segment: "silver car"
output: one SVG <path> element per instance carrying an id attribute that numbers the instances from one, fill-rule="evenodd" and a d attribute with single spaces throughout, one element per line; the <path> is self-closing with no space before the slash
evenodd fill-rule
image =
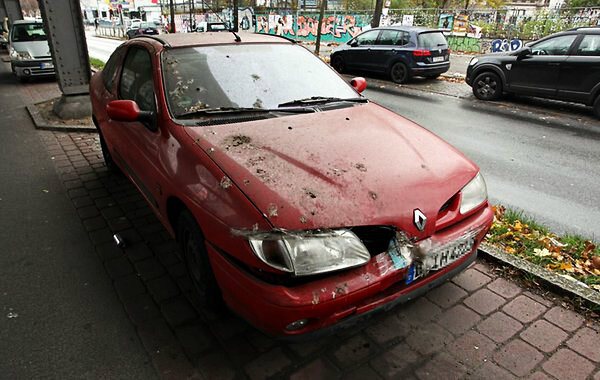
<path id="1" fill-rule="evenodd" d="M 9 51 L 12 70 L 20 81 L 26 81 L 32 77 L 54 75 L 55 71 L 47 38 L 43 25 L 41 21 L 20 20 L 14 22 L 9 34 Z"/>

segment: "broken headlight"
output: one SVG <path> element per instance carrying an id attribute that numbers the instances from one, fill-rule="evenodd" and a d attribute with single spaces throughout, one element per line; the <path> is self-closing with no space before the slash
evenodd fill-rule
<path id="1" fill-rule="evenodd" d="M 370 260 L 370 255 L 367 249 L 358 237 L 352 232 L 348 230 L 328 230 L 324 231 L 260 233 L 249 237 L 249 242 L 254 252 L 261 261 L 274 268 L 300 276 L 310 275 L 344 269 L 366 264 Z"/>
<path id="2" fill-rule="evenodd" d="M 471 211 L 481 204 L 486 201 L 488 196 L 487 191 L 487 187 L 484 178 L 479 172 L 461 191 L 462 194 L 460 208 L 460 213 L 465 214 Z"/>

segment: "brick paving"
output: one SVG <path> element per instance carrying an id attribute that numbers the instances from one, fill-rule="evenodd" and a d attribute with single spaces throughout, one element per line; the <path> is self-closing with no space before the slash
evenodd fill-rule
<path id="1" fill-rule="evenodd" d="M 489 265 L 480 260 L 456 278 L 418 299 L 375 317 L 365 323 L 330 337 L 302 343 L 284 343 L 271 339 L 231 314 L 202 308 L 194 297 L 184 266 L 176 253 L 177 246 L 158 221 L 135 188 L 125 178 L 109 175 L 102 161 L 97 134 L 48 132 L 40 131 L 40 135 L 70 198 L 120 300 L 160 376 L 167 378 L 241 379 L 284 378 L 317 380 L 335 378 L 356 379 L 401 378 L 410 379 L 451 378 L 506 379 L 519 378 L 600 379 L 600 325 L 497 275 Z M 116 247 L 110 239 L 114 232 L 120 232 L 130 243 L 123 249 Z M 36 99 L 37 95 L 28 90 L 25 96 Z"/>

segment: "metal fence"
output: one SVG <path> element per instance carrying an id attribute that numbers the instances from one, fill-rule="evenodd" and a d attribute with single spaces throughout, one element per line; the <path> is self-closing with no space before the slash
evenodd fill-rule
<path id="1" fill-rule="evenodd" d="M 126 32 L 124 27 L 120 26 L 98 26 L 95 30 L 96 35 L 104 37 L 117 38 L 121 39 L 126 37 Z"/>

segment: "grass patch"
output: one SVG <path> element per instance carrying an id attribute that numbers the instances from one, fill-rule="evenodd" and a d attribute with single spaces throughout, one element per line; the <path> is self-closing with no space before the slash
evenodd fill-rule
<path id="1" fill-rule="evenodd" d="M 502 206 L 494 206 L 495 217 L 494 222 L 486 238 L 486 242 L 501 249 L 506 253 L 518 256 L 547 269 L 561 274 L 570 276 L 586 284 L 596 290 L 600 291 L 600 248 L 592 240 L 576 235 L 559 236 L 553 233 L 546 227 L 538 223 L 521 211 L 506 208 Z"/>
<path id="2" fill-rule="evenodd" d="M 90 57 L 89 59 L 90 61 L 90 66 L 99 70 L 103 69 L 105 65 L 105 62 L 99 59 Z"/>

